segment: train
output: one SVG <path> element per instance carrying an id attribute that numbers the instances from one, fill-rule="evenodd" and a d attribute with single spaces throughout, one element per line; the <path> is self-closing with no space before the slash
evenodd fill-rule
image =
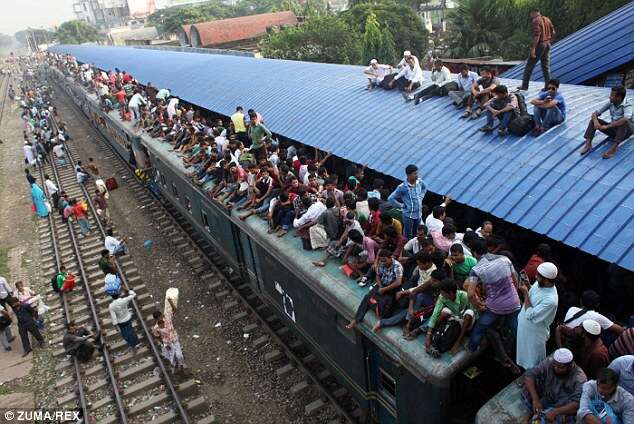
<path id="1" fill-rule="evenodd" d="M 289 328 L 305 342 L 360 405 L 365 422 L 410 424 L 473 423 L 478 408 L 510 380 L 492 365 L 486 378 L 466 372 L 475 362 L 480 370 L 490 366 L 481 355 L 464 350 L 453 356 L 445 354 L 436 360 L 425 352 L 423 337 L 413 341 L 405 341 L 399 328 L 387 328 L 377 333 L 370 330 L 377 317 L 369 313 L 363 323 L 354 332 L 345 328 L 367 290 L 345 277 L 333 262 L 323 269 L 311 265 L 323 253 L 302 250 L 300 239 L 288 236 L 283 239 L 267 235 L 267 224 L 260 219 L 239 220 L 191 181 L 180 158 L 170 150 L 171 145 L 137 132 L 131 123 L 122 121 L 116 112 L 107 113 L 102 110 L 99 99 L 52 66 L 48 71 L 49 79 L 57 83 L 110 145 L 124 158 L 134 155 L 136 162 L 151 170 L 156 187 L 164 200 L 174 206 L 204 239 L 208 241 L 230 266 L 269 305 L 275 309 Z"/>

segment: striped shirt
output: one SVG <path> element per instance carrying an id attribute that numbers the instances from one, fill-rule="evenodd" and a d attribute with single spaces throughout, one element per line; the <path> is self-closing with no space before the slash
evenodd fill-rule
<path id="1" fill-rule="evenodd" d="M 502 315 L 511 313 L 520 309 L 520 303 L 518 294 L 513 282 L 513 274 L 515 273 L 512 263 L 507 257 L 488 253 L 482 256 L 478 262 L 471 270 L 466 282 L 471 285 L 476 285 L 481 283 L 484 287 L 486 294 L 486 308 L 491 312 Z"/>
<path id="2" fill-rule="evenodd" d="M 621 356 L 628 355 L 634 355 L 634 328 L 628 328 L 622 332 L 620 336 L 610 345 L 609 350 L 610 358 L 614 359 Z"/>

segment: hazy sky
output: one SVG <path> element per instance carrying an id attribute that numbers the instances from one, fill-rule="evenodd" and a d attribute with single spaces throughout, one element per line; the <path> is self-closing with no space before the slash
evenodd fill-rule
<path id="1" fill-rule="evenodd" d="M 0 15 L 0 32 L 8 35 L 12 35 L 18 31 L 28 27 L 37 28 L 57 26 L 64 21 L 74 18 L 72 7 L 73 0 L 0 0 L 0 4 L 2 4 Z"/>

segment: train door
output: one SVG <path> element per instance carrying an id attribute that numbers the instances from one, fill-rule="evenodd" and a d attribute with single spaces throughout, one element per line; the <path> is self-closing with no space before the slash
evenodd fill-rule
<path id="1" fill-rule="evenodd" d="M 368 390 L 370 401 L 370 413 L 373 422 L 377 422 L 383 424 L 397 423 L 396 408 L 396 402 L 398 389 L 398 377 L 399 369 L 398 365 L 385 356 L 376 345 L 365 338 L 366 344 L 366 365 L 368 385 Z"/>

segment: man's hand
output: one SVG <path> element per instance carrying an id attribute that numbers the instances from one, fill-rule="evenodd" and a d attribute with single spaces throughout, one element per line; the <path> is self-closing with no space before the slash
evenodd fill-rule
<path id="1" fill-rule="evenodd" d="M 444 262 L 446 262 L 444 263 L 450 267 L 452 267 L 454 264 L 453 260 L 449 257 L 447 258 L 446 258 Z"/>
<path id="2" fill-rule="evenodd" d="M 493 117 L 497 117 L 500 113 L 500 111 L 494 109 L 490 112 L 492 113 Z"/>
<path id="3" fill-rule="evenodd" d="M 385 291 L 385 288 L 382 287 L 378 289 L 378 294 L 383 295 Z"/>
<path id="4" fill-rule="evenodd" d="M 533 412 L 535 413 L 539 413 L 543 411 L 543 406 L 540 400 L 541 399 L 534 399 L 532 400 Z"/>
<path id="5" fill-rule="evenodd" d="M 531 48 L 530 57 L 531 59 L 535 59 L 536 57 L 536 52 L 534 48 L 532 50 Z"/>
<path id="6" fill-rule="evenodd" d="M 552 410 L 545 414 L 545 418 L 547 422 L 555 422 L 556 419 L 558 415 L 556 409 L 552 409 Z"/>
<path id="7" fill-rule="evenodd" d="M 452 194 L 446 194 L 443 199 L 443 203 L 444 203 L 446 207 L 453 199 L 451 195 Z"/>

